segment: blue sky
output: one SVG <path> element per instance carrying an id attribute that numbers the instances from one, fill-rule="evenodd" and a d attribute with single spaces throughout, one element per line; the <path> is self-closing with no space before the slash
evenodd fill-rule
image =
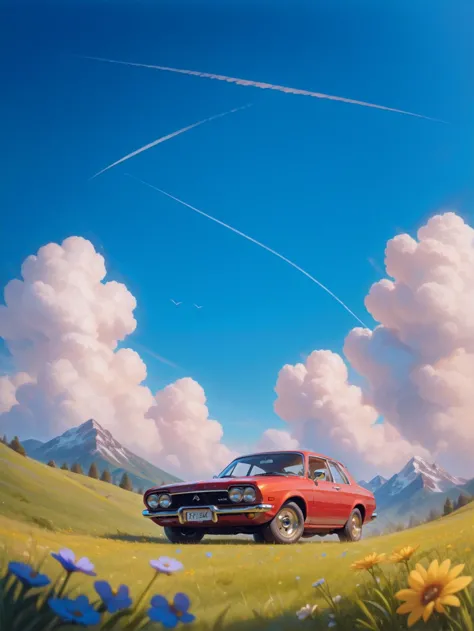
<path id="1" fill-rule="evenodd" d="M 154 390 L 182 376 L 192 376 L 205 388 L 211 415 L 223 423 L 227 442 L 256 437 L 268 426 L 281 426 L 272 411 L 278 369 L 316 348 L 340 351 L 346 334 L 356 321 L 313 283 L 264 251 L 124 176 L 125 171 L 156 185 L 245 232 L 287 256 L 330 287 L 364 321 L 373 324 L 362 302 L 371 284 L 380 278 L 385 242 L 399 231 L 412 232 L 433 213 L 450 207 L 471 221 L 474 198 L 472 137 L 474 118 L 472 3 L 467 0 L 398 0 L 186 1 L 185 0 L 4 3 L 4 34 L 1 40 L 3 179 L 0 189 L 2 214 L 1 285 L 19 274 L 21 262 L 43 244 L 77 234 L 90 239 L 106 259 L 110 278 L 124 282 L 137 299 L 137 332 L 127 341 L 147 361 L 150 385 Z M 82 54 L 217 73 L 333 94 L 408 110 L 450 122 L 446 125 L 362 107 L 266 91 L 192 77 L 80 59 Z M 249 103 L 254 106 L 181 135 L 90 181 L 95 172 L 140 146 L 201 119 Z M 176 363 L 180 369 L 165 365 L 142 351 L 140 344 Z M 169 299 L 184 301 L 178 310 Z M 204 306 L 199 312 L 191 306 L 194 301 Z"/>

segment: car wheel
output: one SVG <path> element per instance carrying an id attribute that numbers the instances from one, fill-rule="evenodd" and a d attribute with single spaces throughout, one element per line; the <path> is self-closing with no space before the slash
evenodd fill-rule
<path id="1" fill-rule="evenodd" d="M 260 544 L 262 544 L 266 542 L 263 532 L 260 530 L 258 531 L 253 533 L 253 538 L 255 543 Z"/>
<path id="2" fill-rule="evenodd" d="M 187 528 L 169 527 L 165 527 L 164 532 L 166 536 L 171 543 L 179 544 L 183 544 L 190 543 L 188 544 L 199 543 L 203 538 L 205 533 L 199 530 L 195 530 Z"/>
<path id="3" fill-rule="evenodd" d="M 360 511 L 356 507 L 352 512 L 350 516 L 343 529 L 337 532 L 340 542 L 355 542 L 360 540 L 362 536 L 362 527 L 363 521 L 362 516 Z"/>
<path id="4" fill-rule="evenodd" d="M 302 536 L 304 529 L 304 516 L 299 506 L 291 501 L 282 506 L 277 514 L 270 523 L 263 528 L 263 535 L 267 543 L 284 544 L 289 544 L 296 543 Z"/>

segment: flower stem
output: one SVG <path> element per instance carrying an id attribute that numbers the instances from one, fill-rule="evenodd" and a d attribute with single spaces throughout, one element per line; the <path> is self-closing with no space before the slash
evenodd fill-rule
<path id="1" fill-rule="evenodd" d="M 145 597 L 149 591 L 152 586 L 158 575 L 158 572 L 155 572 L 148 584 L 138 599 L 134 607 L 133 608 L 131 618 L 128 625 L 127 624 L 126 629 L 128 629 L 136 617 L 139 612 L 140 605 L 141 605 Z"/>
<path id="2" fill-rule="evenodd" d="M 64 592 L 65 589 L 70 579 L 72 573 L 71 572 L 67 572 L 65 579 L 61 587 L 58 592 L 57 597 L 60 598 Z"/>

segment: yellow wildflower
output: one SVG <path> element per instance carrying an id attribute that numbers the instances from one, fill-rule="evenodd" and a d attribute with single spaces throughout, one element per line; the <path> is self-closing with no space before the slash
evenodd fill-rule
<path id="1" fill-rule="evenodd" d="M 399 563 L 407 561 L 410 559 L 419 547 L 419 546 L 414 547 L 410 546 L 404 546 L 393 551 L 392 555 L 389 559 L 395 563 Z"/>
<path id="2" fill-rule="evenodd" d="M 453 595 L 463 590 L 472 582 L 472 576 L 459 576 L 464 568 L 464 564 L 456 565 L 451 570 L 451 562 L 448 558 L 440 564 L 435 559 L 426 570 L 421 564 L 416 564 L 416 569 L 411 571 L 408 579 L 409 589 L 404 589 L 394 594 L 397 599 L 405 602 L 397 608 L 397 614 L 408 614 L 408 627 L 413 626 L 421 617 L 426 623 L 435 609 L 438 613 L 446 614 L 445 606 L 459 607 L 461 603 L 458 597 Z"/>
<path id="3" fill-rule="evenodd" d="M 373 553 L 351 564 L 351 568 L 355 570 L 369 570 L 371 569 L 385 560 L 385 553 L 381 554 Z"/>

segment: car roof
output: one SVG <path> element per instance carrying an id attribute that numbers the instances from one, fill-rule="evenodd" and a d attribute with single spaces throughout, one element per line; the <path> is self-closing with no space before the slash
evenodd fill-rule
<path id="1" fill-rule="evenodd" d="M 336 459 L 319 453 L 307 450 L 302 449 L 298 449 L 288 450 L 280 449 L 282 450 L 269 450 L 265 451 L 253 452 L 242 455 L 235 459 L 243 458 L 255 455 L 279 454 L 284 453 L 292 454 L 297 453 L 301 454 L 306 457 L 310 456 L 332 461 L 341 465 L 345 468 L 345 465 Z"/>

